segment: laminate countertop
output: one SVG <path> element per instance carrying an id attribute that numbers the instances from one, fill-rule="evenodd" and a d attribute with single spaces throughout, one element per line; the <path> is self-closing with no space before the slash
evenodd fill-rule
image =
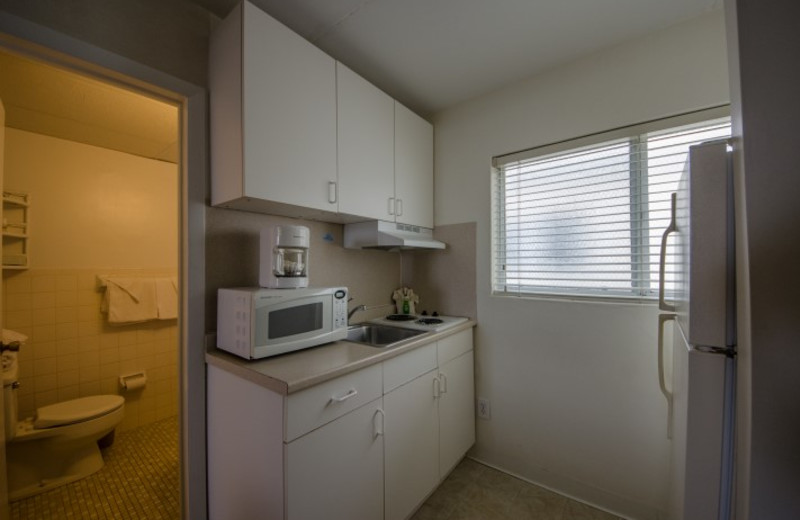
<path id="1" fill-rule="evenodd" d="M 248 360 L 212 347 L 205 355 L 206 363 L 227 371 L 280 394 L 287 395 L 374 364 L 379 363 L 475 326 L 476 322 L 470 320 L 441 332 L 428 332 L 404 341 L 390 348 L 381 348 L 345 341 L 338 341 L 290 353 L 257 360 Z"/>

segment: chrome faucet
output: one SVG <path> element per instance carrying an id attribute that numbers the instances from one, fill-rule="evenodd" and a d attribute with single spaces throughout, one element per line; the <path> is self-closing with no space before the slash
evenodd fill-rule
<path id="1" fill-rule="evenodd" d="M 351 310 L 349 311 L 348 316 L 348 324 L 352 317 L 356 312 L 363 311 L 367 310 L 367 306 L 363 304 L 362 304 L 355 307 Z"/>

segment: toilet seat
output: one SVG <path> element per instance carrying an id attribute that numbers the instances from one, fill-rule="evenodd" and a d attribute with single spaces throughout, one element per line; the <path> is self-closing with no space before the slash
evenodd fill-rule
<path id="1" fill-rule="evenodd" d="M 37 410 L 33 425 L 35 429 L 50 428 L 85 421 L 107 414 L 123 406 L 124 398 L 118 395 L 95 395 L 57 403 L 42 407 Z"/>

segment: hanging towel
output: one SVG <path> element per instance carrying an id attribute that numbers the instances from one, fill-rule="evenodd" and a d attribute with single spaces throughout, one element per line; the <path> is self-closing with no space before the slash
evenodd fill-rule
<path id="1" fill-rule="evenodd" d="M 156 278 L 155 281 L 158 316 L 158 320 L 165 320 L 176 319 L 178 315 L 178 303 L 177 280 L 176 276 L 167 278 Z"/>
<path id="2" fill-rule="evenodd" d="M 107 280 L 106 295 L 108 318 L 109 323 L 116 324 L 136 323 L 151 320 L 158 319 L 158 310 L 156 296 L 156 286 L 153 278 L 139 278 L 109 277 Z"/>

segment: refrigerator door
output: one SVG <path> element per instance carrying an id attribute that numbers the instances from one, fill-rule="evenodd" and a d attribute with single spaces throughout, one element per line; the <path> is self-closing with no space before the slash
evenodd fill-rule
<path id="1" fill-rule="evenodd" d="M 720 354 L 701 351 L 688 344 L 679 322 L 673 329 L 673 422 L 669 517 L 673 520 L 714 520 L 720 518 L 720 495 L 722 480 L 724 413 L 726 364 L 729 358 Z"/>
<path id="2" fill-rule="evenodd" d="M 732 215 L 729 216 L 729 155 L 727 151 L 728 140 L 705 143 L 691 147 L 687 164 L 677 192 L 675 223 L 675 237 L 679 253 L 675 305 L 678 321 L 685 332 L 689 345 L 724 348 L 730 345 L 729 329 L 733 324 L 729 313 L 730 281 L 729 276 L 733 251 L 733 239 L 729 232 L 732 228 Z"/>

